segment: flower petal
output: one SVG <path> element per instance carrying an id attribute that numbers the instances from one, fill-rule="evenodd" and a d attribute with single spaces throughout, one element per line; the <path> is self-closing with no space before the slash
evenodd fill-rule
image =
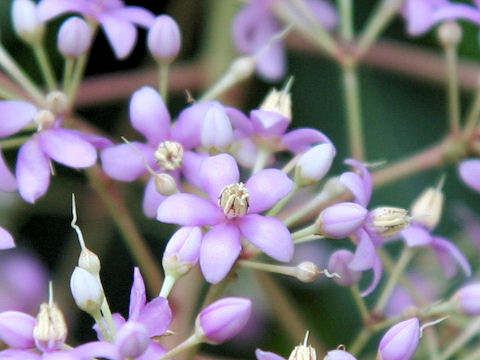
<path id="1" fill-rule="evenodd" d="M 427 229 L 421 226 L 413 224 L 401 232 L 402 237 L 404 238 L 406 242 L 409 247 L 424 246 L 429 245 L 433 241 L 433 237 Z"/>
<path id="2" fill-rule="evenodd" d="M 28 202 L 33 203 L 40 197 L 44 195 L 49 187 L 50 177 L 50 164 L 49 160 L 44 154 L 36 137 L 34 137 L 23 145 L 20 149 L 18 155 L 16 167 L 16 175 L 19 192 L 23 199 Z"/>
<path id="3" fill-rule="evenodd" d="M 37 108 L 32 104 L 28 102 L 22 101 L 7 100 L 3 101 L 0 101 L 0 137 L 5 137 L 9 136 L 18 132 L 25 126 L 29 123 L 32 122 L 37 111 Z"/>
<path id="4" fill-rule="evenodd" d="M 38 360 L 42 359 L 42 356 L 35 352 L 30 350 L 29 350 L 8 349 L 0 351 L 0 359 L 5 360 L 16 360 L 20 359 L 25 360 Z"/>
<path id="5" fill-rule="evenodd" d="M 469 187 L 478 192 L 480 192 L 480 159 L 468 159 L 460 163 L 458 168 L 459 174 L 461 178 Z"/>
<path id="6" fill-rule="evenodd" d="M 359 241 L 353 258 L 349 265 L 352 270 L 358 271 L 362 271 L 370 269 L 373 267 L 376 257 L 377 257 L 374 245 L 370 237 L 367 232 L 362 229 L 360 229 L 357 233 L 359 237 Z"/>
<path id="7" fill-rule="evenodd" d="M 155 17 L 151 12 L 144 8 L 136 6 L 124 6 L 117 9 L 111 10 L 109 14 L 126 21 L 128 21 L 141 26 L 145 28 L 150 28 L 153 24 Z"/>
<path id="8" fill-rule="evenodd" d="M 363 292 L 362 290 L 361 296 L 364 297 L 368 295 L 374 291 L 381 279 L 382 274 L 383 270 L 382 262 L 378 256 L 376 256 L 374 261 L 373 268 L 373 278 L 371 283 Z"/>
<path id="9" fill-rule="evenodd" d="M 129 316 L 129 320 L 136 320 L 140 313 L 146 302 L 146 296 L 145 285 L 142 276 L 138 267 L 134 267 L 134 280 L 132 285 L 130 297 Z"/>
<path id="10" fill-rule="evenodd" d="M 280 200 L 290 193 L 293 187 L 293 182 L 283 171 L 276 169 L 264 169 L 252 175 L 245 185 L 249 194 L 249 213 L 258 213 L 268 209 L 274 205 Z"/>
<path id="11" fill-rule="evenodd" d="M 188 182 L 199 189 L 202 188 L 202 184 L 201 177 L 199 176 L 202 163 L 208 156 L 207 154 L 199 153 L 191 151 L 185 151 L 184 153 L 182 167 L 182 172 Z"/>
<path id="12" fill-rule="evenodd" d="M 153 218 L 156 216 L 159 205 L 164 201 L 167 197 L 161 194 L 156 190 L 154 177 L 152 176 L 149 180 L 145 189 L 143 201 L 143 210 L 146 216 Z"/>
<path id="13" fill-rule="evenodd" d="M 435 252 L 444 272 L 447 277 L 452 277 L 456 275 L 457 271 L 456 263 L 458 263 L 464 272 L 467 277 L 471 276 L 472 272 L 470 265 L 468 261 L 461 251 L 452 243 L 446 239 L 439 237 L 434 237 L 432 245 Z"/>
<path id="14" fill-rule="evenodd" d="M 68 12 L 76 12 L 84 14 L 88 14 L 88 1 L 84 0 L 78 0 L 74 1 L 68 0 L 43 0 L 38 3 L 37 9 L 37 13 L 41 21 L 46 21 Z"/>
<path id="15" fill-rule="evenodd" d="M 341 174 L 339 178 L 339 182 L 343 184 L 354 196 L 354 201 L 359 204 L 365 207 L 368 205 L 368 194 L 365 188 L 364 183 L 362 179 L 358 174 L 351 172 L 346 172 Z"/>
<path id="16" fill-rule="evenodd" d="M 35 325 L 35 320 L 31 315 L 16 311 L 6 311 L 1 313 L 0 314 L 0 338 L 4 343 L 13 348 L 22 349 L 26 349 L 34 347 L 33 329 Z"/>
<path id="17" fill-rule="evenodd" d="M 308 150 L 310 146 L 315 144 L 324 142 L 331 143 L 330 139 L 325 135 L 321 132 L 315 129 L 307 128 L 301 128 L 289 132 L 284 135 L 282 139 L 282 142 L 287 149 L 294 153 L 304 152 L 304 151 Z"/>
<path id="18" fill-rule="evenodd" d="M 279 355 L 272 352 L 269 352 L 263 351 L 260 349 L 256 349 L 255 351 L 255 355 L 257 359 L 258 360 L 286 360 L 285 358 Z"/>
<path id="19" fill-rule="evenodd" d="M 145 306 L 142 310 L 138 319 L 138 322 L 142 323 L 147 329 L 150 337 L 157 336 L 164 334 L 170 326 L 172 319 L 172 312 L 169 306 L 167 298 L 162 297 L 156 297 L 148 303 Z"/>
<path id="20" fill-rule="evenodd" d="M 84 168 L 92 166 L 96 162 L 97 156 L 96 150 L 94 146 L 80 137 L 74 132 L 67 129 L 56 128 L 41 132 L 38 135 L 39 142 L 42 149 L 50 158 L 61 164 L 75 168 Z"/>
<path id="21" fill-rule="evenodd" d="M 261 110 L 252 110 L 250 115 L 255 132 L 265 136 L 282 136 L 288 127 L 290 120 L 286 117 L 279 113 L 273 111 Z"/>
<path id="22" fill-rule="evenodd" d="M 134 92 L 131 99 L 129 109 L 132 126 L 144 136 L 152 146 L 156 147 L 159 143 L 168 139 L 170 132 L 170 124 L 171 120 L 170 115 L 160 94 L 154 89 L 150 87 L 144 87 Z"/>
<path id="23" fill-rule="evenodd" d="M 235 219 L 243 236 L 269 256 L 279 261 L 288 262 L 293 257 L 294 247 L 292 236 L 284 224 L 278 219 L 255 214 L 251 214 Z"/>
<path id="24" fill-rule="evenodd" d="M 132 51 L 137 38 L 137 30 L 134 25 L 129 22 L 116 17 L 105 14 L 102 14 L 99 20 L 110 44 L 117 58 L 122 59 L 126 58 Z"/>
<path id="25" fill-rule="evenodd" d="M 7 249 L 15 247 L 14 239 L 8 231 L 1 227 L 0 228 L 0 250 Z"/>
<path id="26" fill-rule="evenodd" d="M 210 283 L 215 284 L 221 281 L 229 272 L 240 253 L 241 249 L 240 234 L 238 229 L 234 224 L 228 223 L 224 223 L 213 227 L 205 234 L 202 242 L 200 252 L 200 264 L 202 272 L 206 280 Z"/>
<path id="27" fill-rule="evenodd" d="M 120 144 L 103 150 L 100 154 L 103 169 L 107 175 L 114 179 L 122 181 L 133 181 L 137 179 L 147 171 L 144 163 L 144 159 L 150 166 L 154 166 L 154 152 L 152 148 L 142 143 L 134 142 L 128 144 Z M 139 154 L 143 154 L 143 157 Z"/>
<path id="28" fill-rule="evenodd" d="M 73 351 L 76 356 L 81 360 L 85 360 L 93 358 L 104 358 L 112 360 L 122 359 L 115 345 L 105 341 L 97 341 L 95 342 L 90 342 L 76 347 Z"/>
<path id="29" fill-rule="evenodd" d="M 234 158 L 228 154 L 221 154 L 207 158 L 203 161 L 200 170 L 200 175 L 202 183 L 202 187 L 208 194 L 212 202 L 216 203 L 223 189 L 227 186 L 239 182 L 239 171 L 238 166 Z"/>
<path id="30" fill-rule="evenodd" d="M 224 215 L 220 208 L 216 205 L 207 200 L 191 194 L 180 193 L 169 196 L 162 202 L 158 208 L 157 215 L 157 220 L 167 223 L 191 226 L 204 226 L 217 224 L 224 219 Z"/>
<path id="31" fill-rule="evenodd" d="M 207 112 L 214 102 L 199 102 L 183 110 L 179 115 L 172 129 L 172 139 L 179 142 L 187 149 L 189 149 L 200 146 L 201 140 L 201 130 L 203 122 Z"/>

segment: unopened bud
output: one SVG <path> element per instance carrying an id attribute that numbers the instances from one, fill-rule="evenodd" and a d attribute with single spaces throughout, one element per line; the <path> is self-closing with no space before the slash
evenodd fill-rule
<path id="1" fill-rule="evenodd" d="M 283 90 L 279 91 L 273 88 L 268 94 L 260 106 L 260 109 L 274 112 L 278 113 L 282 115 L 291 121 L 292 117 L 292 110 L 290 88 L 293 80 L 289 80 Z"/>
<path id="2" fill-rule="evenodd" d="M 30 0 L 14 0 L 11 11 L 12 21 L 14 29 L 18 36 L 27 43 L 32 44 L 41 40 L 44 34 L 44 24 L 40 21 L 38 17 L 35 3 Z"/>
<path id="3" fill-rule="evenodd" d="M 335 147 L 330 143 L 324 143 L 315 146 L 306 151 L 299 159 L 297 163 L 295 175 L 295 181 L 301 185 L 306 186 L 316 183 L 326 175 L 330 168 L 335 154 Z"/>
<path id="4" fill-rule="evenodd" d="M 155 60 L 161 63 L 171 63 L 177 56 L 180 51 L 181 43 L 181 36 L 179 26 L 174 19 L 167 15 L 160 15 L 155 20 L 152 26 L 148 32 L 147 41 L 148 48 Z"/>
<path id="5" fill-rule="evenodd" d="M 307 334 L 305 338 L 304 343 L 295 347 L 291 353 L 288 359 L 289 360 L 317 360 L 316 349 L 311 346 L 307 344 L 308 340 L 308 331 Z"/>
<path id="6" fill-rule="evenodd" d="M 358 204 L 350 202 L 343 202 L 328 207 L 323 210 L 318 217 L 315 223 L 318 235 L 323 235 L 332 238 L 343 238 L 349 236 L 361 227 L 367 218 L 369 212 L 365 208 Z"/>
<path id="7" fill-rule="evenodd" d="M 315 281 L 323 272 L 319 270 L 319 269 L 315 263 L 309 261 L 305 261 L 297 265 L 296 270 L 296 276 L 299 280 L 303 282 L 308 283 Z"/>
<path id="8" fill-rule="evenodd" d="M 462 313 L 464 313 L 470 316 L 475 316 L 480 315 L 480 283 L 476 283 L 464 287 L 458 290 L 453 297 L 452 301 Z"/>
<path id="9" fill-rule="evenodd" d="M 413 318 L 399 323 L 390 328 L 380 341 L 376 359 L 379 360 L 410 360 L 414 355 L 418 347 L 420 336 L 420 325 L 417 318 Z"/>
<path id="10" fill-rule="evenodd" d="M 50 352 L 58 349 L 63 345 L 67 336 L 67 326 L 62 312 L 55 303 L 50 305 L 46 303 L 42 303 L 40 306 L 40 310 L 37 316 L 36 324 L 33 330 L 33 334 L 37 348 L 38 348 L 44 352 Z"/>
<path id="11" fill-rule="evenodd" d="M 57 115 L 62 115 L 68 110 L 69 102 L 68 98 L 65 93 L 64 93 L 60 91 L 52 91 L 47 95 L 46 100 L 48 109 L 54 114 Z"/>
<path id="12" fill-rule="evenodd" d="M 440 220 L 443 208 L 444 199 L 444 195 L 440 189 L 429 187 L 416 199 L 411 208 L 411 214 L 414 219 L 416 223 L 419 223 L 431 230 L 437 226 Z"/>
<path id="13" fill-rule="evenodd" d="M 457 46 L 460 41 L 461 41 L 462 37 L 462 30 L 461 26 L 457 23 L 453 21 L 446 21 L 438 27 L 437 34 L 440 43 L 445 47 L 450 46 Z"/>
<path id="14" fill-rule="evenodd" d="M 233 129 L 230 120 L 222 106 L 213 103 L 205 115 L 201 130 L 201 144 L 206 148 L 219 150 L 224 149 L 233 141 Z"/>
<path id="15" fill-rule="evenodd" d="M 55 116 L 50 110 L 42 109 L 37 112 L 34 118 L 34 123 L 35 121 L 38 125 L 39 130 L 51 127 L 55 122 Z"/>
<path id="16" fill-rule="evenodd" d="M 368 225 L 369 229 L 384 238 L 390 237 L 394 235 L 409 226 L 411 220 L 406 209 L 401 208 L 391 207 L 379 207 L 370 212 Z"/>
<path id="17" fill-rule="evenodd" d="M 79 267 L 76 267 L 71 277 L 70 284 L 72 294 L 76 304 L 82 310 L 90 314 L 98 312 L 104 300 L 104 294 L 98 279 L 91 273 Z"/>
<path id="18" fill-rule="evenodd" d="M 162 174 L 155 174 L 154 179 L 155 188 L 158 193 L 162 195 L 167 196 L 174 194 L 178 192 L 177 185 L 177 184 L 174 178 L 170 175 L 165 173 L 160 173 Z"/>
<path id="19" fill-rule="evenodd" d="M 92 31 L 88 24 L 84 20 L 79 17 L 71 17 L 64 22 L 60 28 L 58 33 L 57 44 L 58 49 L 63 56 L 67 58 L 77 58 L 85 54 L 90 48 L 92 41 Z"/>
<path id="20" fill-rule="evenodd" d="M 89 272 L 94 275 L 99 275 L 101 266 L 100 261 L 97 255 L 87 248 L 85 246 L 81 251 L 78 262 L 78 266 L 83 269 L 87 270 Z"/>
<path id="21" fill-rule="evenodd" d="M 201 229 L 198 227 L 182 227 L 174 233 L 166 246 L 162 262 L 165 274 L 171 276 L 176 279 L 186 274 L 198 261 L 202 235 Z"/>

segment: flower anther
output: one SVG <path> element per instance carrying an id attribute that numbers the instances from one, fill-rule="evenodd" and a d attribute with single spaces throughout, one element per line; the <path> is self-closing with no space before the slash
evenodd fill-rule
<path id="1" fill-rule="evenodd" d="M 249 205 L 249 194 L 247 189 L 243 183 L 239 182 L 240 183 L 234 183 L 227 186 L 223 189 L 219 197 L 218 204 L 223 210 L 225 214 L 229 217 L 234 217 L 246 215 Z"/>
<path id="2" fill-rule="evenodd" d="M 170 171 L 175 170 L 181 167 L 183 160 L 184 151 L 183 147 L 180 143 L 173 141 L 162 141 L 155 152 L 155 158 L 158 164 L 162 169 L 166 171 Z"/>

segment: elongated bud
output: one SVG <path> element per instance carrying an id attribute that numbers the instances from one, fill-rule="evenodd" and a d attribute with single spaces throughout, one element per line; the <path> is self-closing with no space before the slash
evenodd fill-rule
<path id="1" fill-rule="evenodd" d="M 295 179 L 298 184 L 305 186 L 313 184 L 322 179 L 329 171 L 335 155 L 335 149 L 333 145 L 329 143 L 322 143 L 311 148 L 300 157 L 297 163 L 295 175 Z"/>
<path id="2" fill-rule="evenodd" d="M 50 305 L 46 303 L 42 303 L 40 306 L 40 310 L 37 316 L 36 324 L 33 330 L 33 334 L 37 348 L 38 348 L 44 352 L 50 352 L 59 349 L 65 342 L 67 335 L 67 326 L 62 312 L 54 302 Z"/>
<path id="3" fill-rule="evenodd" d="M 337 349 L 338 350 L 333 350 L 328 352 L 326 356 L 325 355 L 324 360 L 357 360 L 354 356 L 347 352 L 343 350 Z"/>
<path id="4" fill-rule="evenodd" d="M 77 58 L 85 54 L 90 48 L 92 41 L 92 31 L 86 22 L 79 17 L 71 17 L 65 21 L 59 29 L 57 41 L 57 46 L 60 53 L 67 58 Z"/>
<path id="5" fill-rule="evenodd" d="M 345 287 L 349 287 L 356 284 L 360 281 L 361 276 L 361 272 L 352 270 L 348 265 L 352 261 L 354 257 L 353 253 L 345 249 L 341 249 L 334 252 L 331 256 L 328 264 L 328 268 L 330 272 L 339 274 L 340 278 L 336 277 L 333 278 L 336 283 L 340 285 Z"/>
<path id="6" fill-rule="evenodd" d="M 420 325 L 417 318 L 413 318 L 399 323 L 390 328 L 380 341 L 376 359 L 379 360 L 408 360 L 412 358 L 417 349 L 420 337 Z"/>
<path id="7" fill-rule="evenodd" d="M 32 44 L 42 39 L 44 34 L 44 24 L 39 19 L 37 15 L 36 6 L 34 2 L 30 0 L 14 0 L 11 11 L 12 21 L 14 29 L 18 36 L 27 43 Z"/>
<path id="8" fill-rule="evenodd" d="M 443 208 L 444 199 L 444 195 L 442 191 L 436 188 L 429 187 L 416 199 L 411 208 L 411 214 L 414 219 L 416 223 L 419 223 L 431 230 L 437 226 L 440 220 Z"/>
<path id="9" fill-rule="evenodd" d="M 163 267 L 166 275 L 172 276 L 176 279 L 186 274 L 198 262 L 202 233 L 200 227 L 182 227 L 173 234 L 166 247 L 162 262 Z"/>
<path id="10" fill-rule="evenodd" d="M 213 104 L 206 113 L 201 130 L 201 145 L 210 150 L 219 150 L 224 149 L 233 141 L 233 132 L 230 120 L 222 107 Z"/>
<path id="11" fill-rule="evenodd" d="M 86 270 L 79 267 L 76 267 L 71 277 L 70 285 L 72 294 L 76 304 L 82 310 L 90 314 L 93 314 L 99 311 L 104 299 L 104 293 L 96 277 Z"/>
<path id="12" fill-rule="evenodd" d="M 168 196 L 174 194 L 178 192 L 177 184 L 174 178 L 170 175 L 165 173 L 160 173 L 162 174 L 155 174 L 154 180 L 155 186 L 155 188 L 159 194 L 166 196 Z"/>
<path id="13" fill-rule="evenodd" d="M 454 294 L 452 298 L 452 302 L 461 312 L 471 316 L 475 316 L 480 315 L 480 283 L 476 283 L 464 287 L 460 289 Z"/>
<path id="14" fill-rule="evenodd" d="M 155 20 L 152 26 L 148 32 L 147 41 L 148 48 L 151 53 L 157 62 L 162 63 L 172 63 L 180 51 L 181 43 L 181 36 L 179 26 L 174 19 L 167 15 L 160 15 Z"/>
<path id="15" fill-rule="evenodd" d="M 368 210 L 358 204 L 350 202 L 343 202 L 328 207 L 323 210 L 318 217 L 315 224 L 317 228 L 317 233 L 331 238 L 343 238 L 348 236 L 354 232 L 362 226 L 366 220 L 368 215 Z"/>
<path id="16" fill-rule="evenodd" d="M 369 229 L 384 238 L 390 237 L 396 234 L 402 230 L 409 226 L 411 219 L 408 215 L 407 210 L 401 208 L 391 207 L 380 207 L 375 209 L 370 212 L 369 217 L 368 225 Z"/>
<path id="17" fill-rule="evenodd" d="M 216 344 L 224 342 L 233 338 L 244 328 L 250 316 L 252 303 L 250 299 L 238 297 L 226 297 L 214 302 L 201 311 L 196 320 L 196 336 L 209 343 Z"/>

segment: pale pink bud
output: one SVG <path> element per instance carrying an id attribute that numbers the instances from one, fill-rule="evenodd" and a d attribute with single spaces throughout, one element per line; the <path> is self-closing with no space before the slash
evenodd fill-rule
<path id="1" fill-rule="evenodd" d="M 322 143 L 311 148 L 300 157 L 297 163 L 296 172 L 296 181 L 305 186 L 313 184 L 319 181 L 326 175 L 330 168 L 335 154 L 335 149 L 333 145 L 329 143 Z"/>
<path id="2" fill-rule="evenodd" d="M 0 340 L 9 346 L 16 349 L 24 349 L 31 348 L 35 346 L 33 335 L 33 329 L 35 325 L 35 319 L 31 316 L 22 312 L 12 311 L 8 311 L 0 313 Z"/>
<path id="3" fill-rule="evenodd" d="M 173 234 L 166 247 L 162 262 L 165 273 L 175 278 L 185 275 L 198 261 L 202 235 L 201 229 L 198 227 L 182 227 Z"/>
<path id="4" fill-rule="evenodd" d="M 196 320 L 196 333 L 201 337 L 205 338 L 208 343 L 222 343 L 236 336 L 245 326 L 250 316 L 252 304 L 250 299 L 238 297 L 227 297 L 214 302 L 201 311 Z"/>
<path id="5" fill-rule="evenodd" d="M 475 316 L 480 315 L 480 283 L 476 283 L 464 287 L 458 290 L 453 297 L 453 302 L 458 306 L 459 310 L 466 314 L 471 316 Z"/>
<path id="6" fill-rule="evenodd" d="M 348 265 L 352 261 L 354 257 L 353 253 L 345 249 L 341 249 L 334 252 L 331 256 L 328 264 L 328 268 L 329 272 L 333 273 L 337 273 L 341 278 L 333 277 L 333 280 L 338 284 L 345 287 L 349 287 L 355 284 L 360 280 L 361 276 L 361 272 L 355 271 L 351 269 Z"/>
<path id="7" fill-rule="evenodd" d="M 35 3 L 30 0 L 14 0 L 11 11 L 12 21 L 14 29 L 18 36 L 27 43 L 32 43 L 41 39 L 44 33 L 44 24 L 40 21 L 38 17 Z"/>
<path id="8" fill-rule="evenodd" d="M 391 327 L 383 337 L 380 342 L 376 360 L 408 360 L 412 358 L 417 349 L 420 337 L 420 325 L 417 318 L 413 318 L 401 322 Z"/>
<path id="9" fill-rule="evenodd" d="M 148 32 L 147 45 L 154 58 L 159 62 L 166 63 L 171 63 L 177 56 L 180 50 L 181 44 L 181 36 L 179 27 L 174 19 L 167 15 L 160 15 L 155 20 L 152 26 Z"/>
<path id="10" fill-rule="evenodd" d="M 225 111 L 222 107 L 216 104 L 212 104 L 206 113 L 201 130 L 201 144 L 208 149 L 214 149 L 219 150 L 224 149 L 233 141 L 233 132 L 230 120 Z"/>
<path id="11" fill-rule="evenodd" d="M 317 230 L 319 234 L 334 238 L 341 238 L 349 236 L 363 225 L 368 215 L 368 210 L 358 204 L 350 202 L 344 202 L 342 203 L 335 204 L 324 209 L 320 214 L 316 221 Z"/>
<path id="12" fill-rule="evenodd" d="M 90 314 L 97 312 L 103 303 L 104 297 L 103 291 L 97 278 L 85 269 L 78 267 L 76 267 L 71 277 L 70 284 L 72 295 L 78 307 L 82 310 Z"/>
<path id="13" fill-rule="evenodd" d="M 90 47 L 92 42 L 92 31 L 86 22 L 79 17 L 71 17 L 64 22 L 60 28 L 58 34 L 57 45 L 60 52 L 64 57 L 69 57 L 76 58 L 86 53 Z"/>
<path id="14" fill-rule="evenodd" d="M 122 356 L 122 358 L 137 358 L 143 354 L 147 348 L 150 342 L 150 338 L 147 330 L 143 324 L 132 321 L 127 321 L 121 328 L 118 332 L 116 338 L 115 343 L 119 352 Z"/>

